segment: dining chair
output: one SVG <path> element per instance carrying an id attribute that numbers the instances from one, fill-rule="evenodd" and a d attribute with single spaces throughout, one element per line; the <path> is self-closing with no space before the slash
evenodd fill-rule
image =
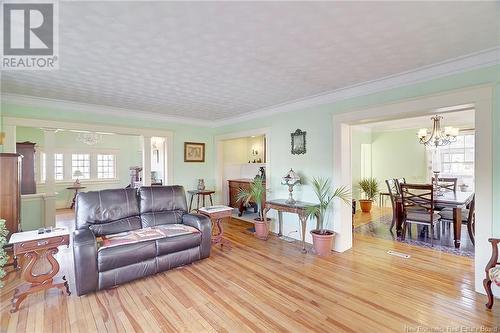
<path id="1" fill-rule="evenodd" d="M 400 188 L 401 184 L 406 184 L 406 180 L 403 176 L 403 178 L 394 178 L 395 184 L 396 182 L 396 187 L 398 195 L 400 195 L 401 191 Z"/>
<path id="2" fill-rule="evenodd" d="M 434 226 L 439 223 L 440 215 L 434 212 L 434 193 L 432 184 L 411 184 L 405 183 L 400 185 L 402 205 L 403 205 L 403 237 L 405 236 L 408 224 L 417 224 L 430 227 L 431 241 L 431 246 L 433 246 L 434 230 Z"/>
<path id="3" fill-rule="evenodd" d="M 446 177 L 438 177 L 438 185 L 439 189 L 444 189 L 442 190 L 456 192 L 457 188 L 457 186 L 458 178 Z M 433 176 L 432 181 L 434 184 L 435 178 Z"/>
<path id="4" fill-rule="evenodd" d="M 389 230 L 392 231 L 397 219 L 396 212 L 396 201 L 399 196 L 399 192 L 397 184 L 395 179 L 388 179 L 386 180 L 385 180 L 388 190 L 388 192 L 390 197 L 392 209 L 392 220 L 391 225 Z"/>
<path id="5" fill-rule="evenodd" d="M 466 224 L 469 236 L 473 245 L 475 245 L 475 194 L 467 208 L 462 209 L 462 224 Z M 453 209 L 449 208 L 445 208 L 438 213 L 441 217 L 441 221 L 448 224 L 453 223 Z"/>

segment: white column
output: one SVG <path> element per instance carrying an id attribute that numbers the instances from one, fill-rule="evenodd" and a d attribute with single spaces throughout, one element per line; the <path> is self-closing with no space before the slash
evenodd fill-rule
<path id="1" fill-rule="evenodd" d="M 3 152 L 6 153 L 15 153 L 16 151 L 16 126 L 14 125 L 5 125 L 4 123 L 4 129 L 5 135 L 3 148 Z"/>
<path id="2" fill-rule="evenodd" d="M 46 166 L 46 189 L 44 197 L 45 208 L 44 225 L 47 227 L 51 226 L 55 226 L 56 198 L 55 178 L 54 165 L 55 141 L 55 136 L 56 130 L 52 129 L 44 129 L 44 150 L 46 158 L 45 160 Z"/>
<path id="3" fill-rule="evenodd" d="M 142 136 L 143 141 L 142 154 L 142 165 L 143 171 L 142 169 L 143 174 L 142 181 L 144 186 L 150 186 L 151 184 L 151 137 L 149 136 Z"/>

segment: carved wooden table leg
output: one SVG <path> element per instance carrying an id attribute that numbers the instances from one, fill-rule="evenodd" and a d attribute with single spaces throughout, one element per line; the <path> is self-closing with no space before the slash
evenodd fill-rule
<path id="1" fill-rule="evenodd" d="M 217 218 L 212 220 L 212 222 L 214 226 L 216 225 L 218 229 L 216 234 L 212 236 L 212 244 L 221 244 L 222 248 L 225 244 L 230 250 L 232 246 L 232 245 L 230 241 L 224 238 L 223 237 L 224 232 L 223 227 L 223 218 Z M 213 230 L 215 229 L 214 227 Z"/>
<path id="2" fill-rule="evenodd" d="M 47 289 L 54 288 L 58 288 L 70 296 L 69 285 L 64 275 L 60 281 L 54 281 L 54 276 L 59 272 L 59 264 L 53 256 L 58 252 L 58 248 L 51 248 L 49 249 L 44 249 L 37 251 L 33 251 L 25 253 L 25 258 L 27 259 L 27 263 L 23 271 L 23 278 L 27 283 L 21 286 L 15 290 L 11 303 L 12 303 L 11 313 L 16 312 L 19 308 L 20 305 L 26 298 L 30 294 Z M 33 268 L 37 261 L 46 258 L 50 264 L 50 268 L 46 273 L 38 274 L 33 273 Z"/>
<path id="3" fill-rule="evenodd" d="M 307 251 L 305 245 L 305 236 L 307 224 L 307 217 L 304 212 L 300 212 L 298 213 L 301 226 L 301 232 L 302 248 L 301 252 L 303 253 L 307 253 Z"/>

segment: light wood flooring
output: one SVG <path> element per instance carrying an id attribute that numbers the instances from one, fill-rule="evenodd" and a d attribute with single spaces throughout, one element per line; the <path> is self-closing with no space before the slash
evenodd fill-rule
<path id="1" fill-rule="evenodd" d="M 250 224 L 234 219 L 226 227 L 226 237 L 234 243 L 231 251 L 214 248 L 211 257 L 187 266 L 142 279 L 108 290 L 81 297 L 75 295 L 65 296 L 56 290 L 29 296 L 17 313 L 9 314 L 10 301 L 14 288 L 20 284 L 19 273 L 8 274 L 4 288 L 0 290 L 1 311 L 0 332 L 281 332 L 408 332 L 419 327 L 442 328 L 498 327 L 500 312 L 500 301 L 495 304 L 492 311 L 485 310 L 486 297 L 473 291 L 473 267 L 471 259 L 447 254 L 386 240 L 355 234 L 354 248 L 344 253 L 335 253 L 327 258 L 320 258 L 310 253 L 302 254 L 299 250 L 299 244 L 283 241 L 273 236 L 267 241 L 257 240 L 246 229 Z M 64 272 L 73 286 L 71 249 L 61 249 L 58 255 Z M 411 259 L 404 259 L 386 254 L 389 249 L 410 254 Z M 72 218 L 72 213 L 59 215 L 60 223 L 68 223 Z"/>

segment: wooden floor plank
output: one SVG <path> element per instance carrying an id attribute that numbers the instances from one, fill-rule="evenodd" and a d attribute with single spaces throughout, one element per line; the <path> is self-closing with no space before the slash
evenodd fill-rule
<path id="1" fill-rule="evenodd" d="M 431 328 L 455 327 L 497 328 L 499 321 L 499 301 L 490 312 L 483 307 L 487 299 L 474 291 L 473 259 L 359 234 L 354 235 L 353 248 L 345 253 L 335 253 L 326 258 L 300 253 L 300 243 L 288 243 L 272 235 L 267 241 L 257 240 L 247 229 L 250 224 L 233 218 L 230 224 L 226 223 L 226 237 L 233 242 L 233 250 L 214 247 L 210 258 L 186 266 L 132 282 L 115 288 L 79 297 L 74 292 L 73 266 L 71 249 L 61 249 L 57 256 L 61 263 L 61 274 L 67 274 L 73 293 L 70 297 L 54 290 L 29 296 L 16 314 L 10 314 L 10 299 L 15 288 L 21 284 L 20 272 L 11 273 L 4 279 L 5 287 L 0 290 L 0 332 L 288 332 L 403 332 L 408 328 L 426 327 Z M 411 254 L 410 260 L 387 255 L 387 249 Z M 72 214 L 67 213 L 57 222 L 63 224 L 71 222 Z"/>

